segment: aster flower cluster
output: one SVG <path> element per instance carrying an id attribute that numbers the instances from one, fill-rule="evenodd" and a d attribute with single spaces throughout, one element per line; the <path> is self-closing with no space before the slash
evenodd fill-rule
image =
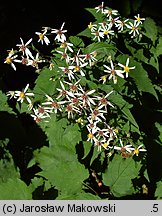
<path id="1" fill-rule="evenodd" d="M 103 16 L 103 22 L 95 23 L 97 22 L 92 23 L 91 21 L 88 26 L 88 27 L 90 30 L 94 40 L 100 41 L 106 38 L 109 43 L 113 37 L 117 37 L 117 33 L 128 32 L 131 36 L 132 39 L 140 34 L 140 29 L 142 24 L 145 19 L 146 18 L 141 18 L 139 14 L 138 13 L 135 17 L 134 15 L 134 19 L 124 19 L 120 17 L 120 15 L 117 10 L 114 10 L 110 8 L 106 7 L 104 7 L 104 2 L 102 2 L 102 4 L 96 7 L 95 6 L 96 12 L 97 13 L 101 13 Z"/>
<path id="2" fill-rule="evenodd" d="M 82 78 L 86 79 L 89 75 L 87 69 L 93 70 L 93 66 L 97 64 L 97 52 L 93 51 L 85 54 L 82 49 L 74 46 L 74 44 L 69 41 L 66 35 L 67 31 L 63 29 L 65 24 L 64 22 L 59 29 L 47 27 L 43 27 L 41 31 L 35 33 L 38 37 L 37 42 L 42 45 L 48 46 L 53 39 L 57 46 L 52 52 L 53 56 L 49 59 L 41 56 L 39 52 L 34 53 L 31 44 L 33 40 L 32 38 L 25 43 L 21 37 L 20 39 L 21 43 L 16 45 L 19 50 L 10 50 L 4 63 L 10 64 L 13 69 L 16 70 L 15 63 L 21 63 L 27 66 L 31 66 L 39 70 L 39 63 L 48 63 L 48 68 L 52 71 L 56 66 L 59 79 L 59 87 L 56 89 L 58 94 L 52 95 L 44 94 L 45 100 L 40 104 L 34 104 L 34 97 L 36 93 L 32 93 L 29 89 L 29 84 L 21 91 L 8 91 L 7 96 L 15 99 L 20 103 L 27 103 L 29 113 L 36 123 L 39 123 L 43 121 L 48 122 L 51 117 L 51 114 L 65 114 L 69 120 L 79 124 L 87 129 L 87 140 L 97 147 L 99 152 L 103 149 L 110 151 L 120 151 L 124 156 L 124 153 L 128 153 L 132 155 L 138 155 L 140 151 L 144 151 L 141 144 L 137 149 L 131 145 L 123 146 L 122 141 L 118 138 L 117 129 L 107 123 L 107 114 L 109 109 L 116 109 L 115 107 L 108 98 L 114 91 L 110 91 L 105 94 L 101 91 L 94 89 L 89 89 L 86 84 L 82 85 L 81 82 Z M 115 25 L 121 32 L 125 27 L 128 28 L 131 23 L 127 24 L 128 20 L 122 21 L 118 18 L 113 16 L 119 15 L 117 11 L 104 8 L 103 3 L 101 5 L 95 8 L 97 13 L 101 12 L 106 17 L 106 21 L 98 24 L 94 24 L 90 23 L 89 27 L 94 38 L 99 41 L 106 36 L 109 40 L 115 33 L 113 29 Z M 129 66 L 130 58 L 127 58 L 125 65 L 119 62 L 116 65 L 112 59 L 108 62 L 103 64 L 103 68 L 104 76 L 101 76 L 100 81 L 104 83 L 108 80 L 112 79 L 115 85 L 117 82 L 117 77 L 128 78 L 128 73 L 136 67 L 134 66 Z M 138 26 L 140 25 L 143 19 L 137 16 L 136 21 L 133 25 Z M 116 145 L 110 144 L 115 140 L 120 140 L 120 144 Z M 60 65 L 54 61 L 55 57 L 61 61 Z M 133 36 L 134 37 L 138 32 L 136 28 L 136 33 L 131 29 Z M 54 35 L 54 38 L 48 39 L 50 35 Z"/>

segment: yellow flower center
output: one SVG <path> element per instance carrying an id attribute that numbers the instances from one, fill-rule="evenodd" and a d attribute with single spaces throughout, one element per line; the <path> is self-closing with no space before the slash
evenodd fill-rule
<path id="1" fill-rule="evenodd" d="M 77 72 L 80 71 L 80 67 L 78 66 L 76 66 L 75 69 Z"/>
<path id="2" fill-rule="evenodd" d="M 9 64 L 12 62 L 11 58 L 7 57 L 6 59 L 6 63 Z"/>
<path id="3" fill-rule="evenodd" d="M 19 97 L 22 99 L 25 98 L 25 93 L 23 92 L 21 92 Z"/>
<path id="4" fill-rule="evenodd" d="M 62 42 L 60 47 L 62 48 L 66 48 L 67 46 L 68 45 L 64 42 L 63 44 Z"/>
<path id="5" fill-rule="evenodd" d="M 108 76 L 103 76 L 100 78 L 104 81 L 106 81 L 107 77 Z"/>
<path id="6" fill-rule="evenodd" d="M 76 121 L 76 122 L 81 124 L 82 122 L 83 124 L 83 119 L 82 118 L 78 118 Z"/>
<path id="7" fill-rule="evenodd" d="M 107 142 L 106 144 L 105 142 L 102 146 L 106 149 L 108 146 Z"/>
<path id="8" fill-rule="evenodd" d="M 42 40 L 43 40 L 44 36 L 41 32 L 39 35 L 39 39 Z"/>
<path id="9" fill-rule="evenodd" d="M 140 21 L 142 19 L 139 17 L 137 17 L 137 21 Z"/>
<path id="10" fill-rule="evenodd" d="M 134 154 L 138 155 L 139 153 L 139 149 L 135 149 L 134 152 Z"/>
<path id="11" fill-rule="evenodd" d="M 91 21 L 90 24 L 89 23 L 88 27 L 90 30 L 93 26 Z"/>
<path id="12" fill-rule="evenodd" d="M 114 129 L 114 132 L 117 133 L 120 131 L 118 129 Z"/>
<path id="13" fill-rule="evenodd" d="M 107 31 L 106 29 L 104 32 L 105 35 L 108 35 L 109 33 L 108 29 Z"/>
<path id="14" fill-rule="evenodd" d="M 9 55 L 13 55 L 15 53 L 13 49 L 9 51 Z"/>
<path id="15" fill-rule="evenodd" d="M 93 134 L 91 133 L 89 133 L 88 136 L 89 139 L 92 139 L 93 138 Z"/>
<path id="16" fill-rule="evenodd" d="M 94 58 L 95 57 L 97 56 L 97 52 L 95 50 L 93 53 Z"/>
<path id="17" fill-rule="evenodd" d="M 125 66 L 124 69 L 124 71 L 128 73 L 130 69 L 128 66 Z"/>

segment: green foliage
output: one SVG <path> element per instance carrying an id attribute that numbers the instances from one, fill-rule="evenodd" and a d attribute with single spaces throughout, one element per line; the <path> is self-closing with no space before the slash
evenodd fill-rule
<path id="1" fill-rule="evenodd" d="M 31 200 L 32 198 L 31 190 L 30 189 L 23 181 L 18 178 L 14 178 L 12 179 L 8 179 L 8 181 L 0 185 L 0 199 L 3 200 Z"/>
<path id="2" fill-rule="evenodd" d="M 157 187 L 155 193 L 155 197 L 158 199 L 162 199 L 162 181 L 158 181 L 160 182 L 157 182 L 156 186 L 157 184 Z"/>
<path id="3" fill-rule="evenodd" d="M 46 94 L 50 95 L 55 93 L 56 89 L 57 86 L 58 88 L 58 84 L 57 80 L 56 82 L 51 82 L 50 79 L 51 77 L 55 76 L 55 71 L 52 71 L 46 68 L 42 70 L 39 76 L 36 80 L 35 82 L 36 84 L 34 90 L 36 96 L 35 99 L 37 101 L 42 101 L 44 97 L 45 93 Z"/>
<path id="4" fill-rule="evenodd" d="M 139 171 L 141 167 L 140 163 L 135 162 L 132 158 L 122 159 L 119 155 L 115 155 L 113 159 L 110 163 L 107 170 L 106 171 L 103 175 L 103 180 L 104 184 L 109 186 L 112 193 L 115 197 L 119 197 L 129 195 L 135 193 L 135 190 L 133 186 L 132 180 L 138 176 L 139 172 Z"/>
<path id="5" fill-rule="evenodd" d="M 145 34 L 153 43 L 154 45 L 155 43 L 155 42 L 157 38 L 158 33 L 156 24 L 154 20 L 149 17 L 147 17 L 144 23 Z"/>
<path id="6" fill-rule="evenodd" d="M 14 113 L 11 108 L 11 106 L 10 108 L 7 102 L 7 98 L 5 94 L 4 93 L 3 94 L 1 90 L 0 93 L 0 111 L 5 111 L 12 114 Z"/>

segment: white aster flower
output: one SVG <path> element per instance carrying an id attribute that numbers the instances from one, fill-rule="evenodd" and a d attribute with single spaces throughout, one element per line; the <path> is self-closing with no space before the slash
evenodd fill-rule
<path id="1" fill-rule="evenodd" d="M 37 53 L 35 57 L 35 59 L 32 55 L 32 59 L 28 59 L 28 64 L 26 65 L 32 65 L 30 66 L 34 67 L 38 69 L 38 64 L 46 61 L 44 60 L 39 58 L 39 53 Z"/>
<path id="2" fill-rule="evenodd" d="M 91 21 L 88 26 L 88 28 L 89 28 L 91 32 L 95 32 L 97 29 L 97 24 L 93 24 Z"/>
<path id="3" fill-rule="evenodd" d="M 110 35 L 114 35 L 114 31 L 112 29 L 111 31 L 111 26 L 105 26 L 101 27 L 100 25 L 99 30 L 100 31 L 101 31 L 103 35 L 107 37 L 109 39 L 110 39 Z"/>
<path id="4" fill-rule="evenodd" d="M 101 5 L 100 5 L 96 7 L 95 6 L 96 12 L 97 14 L 100 10 L 102 14 L 103 13 L 104 7 L 104 2 L 102 2 Z"/>
<path id="5" fill-rule="evenodd" d="M 65 22 L 64 22 L 61 27 L 60 29 L 51 29 L 51 33 L 55 33 L 56 35 L 55 40 L 57 40 L 59 42 L 64 43 L 66 41 L 66 37 L 65 34 L 67 31 L 68 30 L 63 30 L 63 28 L 65 24 Z"/>
<path id="6" fill-rule="evenodd" d="M 130 19 L 127 19 L 123 20 L 117 20 L 115 23 L 115 27 L 117 27 L 118 31 L 121 32 L 124 30 L 124 26 L 126 26 L 126 22 L 130 21 L 128 20 Z"/>
<path id="7" fill-rule="evenodd" d="M 139 27 L 139 22 L 135 21 L 134 22 L 134 23 L 129 22 L 129 24 L 125 24 L 128 29 L 130 29 L 129 35 L 130 34 L 132 34 L 131 38 L 136 37 L 138 34 L 139 36 L 139 30 L 138 25 Z"/>
<path id="8" fill-rule="evenodd" d="M 107 98 L 108 98 L 109 95 L 113 93 L 113 91 L 112 91 L 107 94 L 105 95 L 107 96 L 101 96 L 103 97 L 99 96 L 96 96 L 96 99 L 100 102 L 98 103 L 99 109 L 100 109 L 104 107 L 107 112 L 107 107 L 108 105 L 114 108 L 114 107 Z"/>
<path id="9" fill-rule="evenodd" d="M 14 55 L 14 56 L 9 54 L 8 57 L 7 56 L 4 62 L 5 63 L 10 64 L 12 68 L 16 71 L 16 67 L 13 62 L 15 62 L 18 55 Z"/>
<path id="10" fill-rule="evenodd" d="M 125 65 L 124 65 L 120 63 L 118 63 L 119 66 L 123 68 L 123 72 L 127 73 L 126 74 L 126 79 L 128 76 L 128 72 L 129 74 L 130 70 L 135 69 L 135 66 L 131 67 L 127 66 L 129 65 L 129 58 L 127 58 L 126 63 Z"/>
<path id="11" fill-rule="evenodd" d="M 126 152 L 126 151 L 130 153 L 131 151 L 132 153 L 132 145 L 126 145 L 124 146 L 122 141 L 120 138 L 119 143 L 120 141 L 120 146 L 114 146 L 114 149 L 120 151 L 121 153 Z"/>
<path id="12" fill-rule="evenodd" d="M 6 91 L 6 96 L 11 97 L 9 99 L 13 98 L 17 98 L 15 95 L 15 91 L 8 91 L 7 93 Z"/>
<path id="13" fill-rule="evenodd" d="M 109 79 L 113 79 L 115 85 L 117 82 L 117 76 L 122 77 L 120 78 L 124 78 L 123 71 L 119 70 L 117 70 L 114 68 L 114 64 L 113 64 L 112 60 L 110 60 L 111 68 L 109 66 L 105 65 L 103 65 L 106 69 L 103 71 L 110 74 L 108 79 L 111 80 Z"/>
<path id="14" fill-rule="evenodd" d="M 147 150 L 146 149 L 142 149 L 143 144 L 142 144 L 136 148 L 132 148 L 133 152 L 133 156 L 134 155 L 138 156 L 139 154 L 139 152 L 146 152 Z"/>
<path id="15" fill-rule="evenodd" d="M 77 95 L 81 104 L 81 108 L 84 108 L 88 106 L 89 107 L 91 107 L 91 104 L 95 105 L 94 98 L 91 97 L 91 95 L 97 90 L 84 91 L 81 85 L 79 85 L 79 90 L 82 92 L 79 92 L 75 93 L 76 97 Z"/>
<path id="16" fill-rule="evenodd" d="M 47 46 L 50 42 L 50 41 L 46 35 L 45 36 L 46 32 L 45 30 L 42 34 L 42 32 L 35 32 L 35 34 L 39 36 L 38 42 L 41 42 L 42 46 L 44 43 L 44 41 Z"/>
<path id="17" fill-rule="evenodd" d="M 77 73 L 79 72 L 81 76 L 85 76 L 85 74 L 82 68 L 85 68 L 83 67 L 87 66 L 88 63 L 87 62 L 79 65 L 76 65 L 74 68 L 74 72 Z"/>
<path id="18" fill-rule="evenodd" d="M 72 97 L 74 97 L 74 94 L 70 91 L 66 90 L 66 89 L 62 81 L 60 81 L 61 89 L 59 88 L 56 89 L 59 91 L 59 94 L 57 98 L 55 99 L 58 99 L 62 97 L 66 97 L 69 101 L 70 100 L 69 96 Z"/>
<path id="19" fill-rule="evenodd" d="M 31 101 L 29 97 L 34 96 L 34 93 L 29 92 L 31 93 L 27 92 L 27 91 L 29 87 L 29 84 L 27 84 L 24 90 L 25 91 L 15 91 L 15 96 L 18 97 L 17 101 L 20 101 L 21 103 L 25 100 L 23 99 L 26 99 L 30 105 Z"/>
<path id="20" fill-rule="evenodd" d="M 59 67 L 64 74 L 67 75 L 69 80 L 75 79 L 73 69 L 76 67 L 74 66 L 68 66 L 66 67 Z"/>
<path id="21" fill-rule="evenodd" d="M 50 112 L 54 112 L 55 114 L 59 111 L 62 112 L 63 106 L 66 102 L 67 104 L 67 101 L 57 101 L 55 98 L 55 100 L 51 97 L 47 95 L 45 95 L 47 98 L 47 102 L 43 102 L 42 105 L 45 106 L 50 106 L 47 108 L 45 108 L 50 110 Z"/>
<path id="22" fill-rule="evenodd" d="M 36 123 L 40 123 L 43 119 L 49 118 L 49 115 L 44 115 L 43 113 L 39 113 L 38 109 L 33 108 L 33 110 L 34 114 L 31 114 L 31 116 L 34 120 Z M 45 122 L 48 122 L 48 120 L 45 120 Z"/>
<path id="23" fill-rule="evenodd" d="M 146 20 L 144 19 L 146 18 L 141 18 L 139 14 L 136 15 L 138 16 L 134 16 L 135 20 L 135 24 L 136 23 L 142 24 L 142 21 Z"/>
<path id="24" fill-rule="evenodd" d="M 64 42 L 62 42 L 60 46 L 60 48 L 64 48 L 64 52 L 66 53 L 68 49 L 70 52 L 73 52 L 73 48 L 72 50 L 73 44 L 72 43 Z"/>
<path id="25" fill-rule="evenodd" d="M 111 16 L 117 16 L 118 15 L 118 11 L 116 10 L 108 9 L 104 9 L 103 13 L 106 14 L 106 15 L 109 19 L 113 17 Z"/>
<path id="26" fill-rule="evenodd" d="M 101 37 L 103 40 L 104 36 L 104 32 L 102 31 L 100 30 L 102 29 L 98 29 L 98 31 L 93 32 L 90 34 L 94 35 L 93 40 L 97 39 L 99 43 L 101 41 Z"/>
<path id="27" fill-rule="evenodd" d="M 32 38 L 24 44 L 24 42 L 22 38 L 20 36 L 21 44 L 19 44 L 15 45 L 19 47 L 19 51 L 21 51 L 23 55 L 26 55 L 28 59 L 29 56 L 30 57 L 32 58 L 32 54 L 28 47 L 27 46 L 31 43 L 32 39 Z"/>

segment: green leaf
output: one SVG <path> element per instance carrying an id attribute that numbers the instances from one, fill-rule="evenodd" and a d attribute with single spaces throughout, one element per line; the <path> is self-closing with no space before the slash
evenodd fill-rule
<path id="1" fill-rule="evenodd" d="M 157 38 L 158 31 L 157 28 L 155 21 L 151 18 L 150 17 L 146 17 L 145 22 L 144 20 L 143 26 L 145 30 L 145 35 L 152 40 L 153 43 L 155 43 L 155 41 Z"/>
<path id="2" fill-rule="evenodd" d="M 67 125 L 67 119 L 62 118 L 57 122 L 56 116 L 52 116 L 49 122 L 49 124 L 46 130 L 46 134 L 49 141 L 49 147 L 44 147 L 34 152 L 35 163 L 38 163 L 43 172 L 38 173 L 41 176 L 48 179 L 53 186 L 57 186 L 58 189 L 62 191 L 62 190 L 66 192 L 68 189 L 68 193 L 73 193 L 77 191 L 82 185 L 83 180 L 88 174 L 87 170 L 79 163 L 77 159 L 76 148 L 76 144 L 81 141 L 81 134 L 79 126 L 76 124 Z M 67 177 L 67 183 L 65 182 Z M 33 165 L 33 160 L 32 163 Z"/>
<path id="3" fill-rule="evenodd" d="M 111 102 L 119 107 L 121 111 L 132 124 L 138 129 L 139 129 L 139 127 L 130 110 L 130 109 L 132 106 L 132 105 L 125 101 L 122 96 L 117 93 L 112 93 L 109 97 L 109 98 Z"/>
<path id="4" fill-rule="evenodd" d="M 20 176 L 19 171 L 15 166 L 14 162 L 11 155 L 8 152 L 8 155 L 6 159 L 1 159 L 0 162 L 0 184 L 5 182 L 10 178 L 19 178 Z"/>
<path id="5" fill-rule="evenodd" d="M 84 155 L 82 159 L 86 158 L 88 154 L 89 154 L 92 147 L 92 143 L 88 141 L 84 141 L 83 144 L 84 151 Z"/>
<path id="6" fill-rule="evenodd" d="M 49 95 L 53 95 L 54 93 L 58 93 L 57 92 L 56 88 L 58 87 L 59 81 L 54 81 L 54 82 L 49 79 L 54 75 L 52 71 L 47 68 L 46 68 L 42 70 L 41 71 L 38 77 L 35 82 L 35 86 L 33 91 L 35 94 L 35 100 L 36 100 L 44 101 L 44 98 L 45 94 Z"/>
<path id="7" fill-rule="evenodd" d="M 82 39 L 76 36 L 71 36 L 70 35 L 69 40 L 75 47 L 80 47 L 78 48 L 84 47 L 84 43 Z"/>
<path id="8" fill-rule="evenodd" d="M 86 29 L 77 34 L 77 36 L 82 36 L 86 37 L 91 38 L 92 36 L 90 29 L 87 27 Z"/>
<path id="9" fill-rule="evenodd" d="M 162 125 L 160 123 L 156 122 L 155 125 L 156 128 L 158 129 L 159 133 L 158 137 L 161 143 L 162 146 Z"/>
<path id="10" fill-rule="evenodd" d="M 97 10 L 93 8 L 86 8 L 84 9 L 91 13 L 98 22 L 101 22 L 103 19 L 103 14 L 100 12 L 96 12 Z"/>
<path id="11" fill-rule="evenodd" d="M 161 35 L 158 39 L 158 43 L 155 49 L 156 56 L 162 55 L 162 37 Z"/>
<path id="12" fill-rule="evenodd" d="M 133 60 L 131 60 L 132 63 L 131 64 L 135 66 L 135 69 L 131 71 L 130 70 L 129 76 L 133 78 L 136 84 L 139 91 L 147 92 L 153 95 L 158 101 L 158 97 L 153 85 L 150 80 L 147 73 L 144 69 L 141 64 Z"/>
<path id="13" fill-rule="evenodd" d="M 30 186 L 29 184 L 29 188 L 30 188 L 32 192 L 37 188 L 40 186 L 41 186 L 45 183 L 44 182 L 43 178 L 39 178 L 35 177 L 31 180 Z"/>
<path id="14" fill-rule="evenodd" d="M 158 99 L 158 97 L 153 85 L 151 82 L 151 81 L 148 76 L 148 74 L 144 68 L 143 68 L 142 64 L 136 61 L 132 58 L 131 59 L 128 55 L 119 55 L 117 59 L 120 63 L 125 64 L 126 60 L 128 57 L 130 58 L 130 62 L 129 67 L 135 66 L 135 69 L 131 70 L 130 69 L 129 75 L 134 81 L 140 93 L 141 92 L 147 92 L 151 94 L 156 97 L 157 101 Z"/>
<path id="15" fill-rule="evenodd" d="M 97 43 L 93 43 L 89 45 L 84 49 L 84 53 L 90 53 L 94 51 L 96 51 L 97 55 L 96 57 L 98 60 L 101 59 L 106 56 L 109 57 L 110 55 L 112 59 L 113 58 L 116 52 L 116 48 L 111 44 L 109 44 L 106 42 L 95 42 Z"/>
<path id="16" fill-rule="evenodd" d="M 4 183 L 0 184 L 0 200 L 31 200 L 32 198 L 32 191 L 30 189 L 24 182 L 17 178 L 13 179 L 8 179 L 8 181 Z"/>
<path id="17" fill-rule="evenodd" d="M 156 199 L 162 199 L 162 181 L 160 181 L 156 183 L 157 189 L 156 187 L 155 195 Z"/>
<path id="18" fill-rule="evenodd" d="M 7 102 L 7 96 L 6 95 L 1 92 L 3 91 L 0 91 L 0 111 L 4 111 L 8 112 L 12 114 L 14 114 L 14 113 L 10 107 L 9 106 Z"/>
<path id="19" fill-rule="evenodd" d="M 112 193 L 115 197 L 120 197 L 132 194 L 135 192 L 132 182 L 132 179 L 138 177 L 139 171 L 141 167 L 141 164 L 134 161 L 133 158 L 130 158 L 124 159 L 119 155 L 115 155 L 112 161 L 109 163 L 108 168 L 104 174 L 103 175 L 103 183 L 108 186 L 109 186 Z"/>
<path id="20" fill-rule="evenodd" d="M 76 161 L 72 161 L 68 162 L 60 161 L 56 164 L 55 162 L 52 164 L 45 170 L 39 173 L 41 175 L 49 180 L 54 187 L 55 185 L 57 189 L 64 193 L 70 194 L 74 194 L 81 190 L 83 181 L 88 177 L 88 172 L 82 164 L 79 164 L 77 160 Z"/>

